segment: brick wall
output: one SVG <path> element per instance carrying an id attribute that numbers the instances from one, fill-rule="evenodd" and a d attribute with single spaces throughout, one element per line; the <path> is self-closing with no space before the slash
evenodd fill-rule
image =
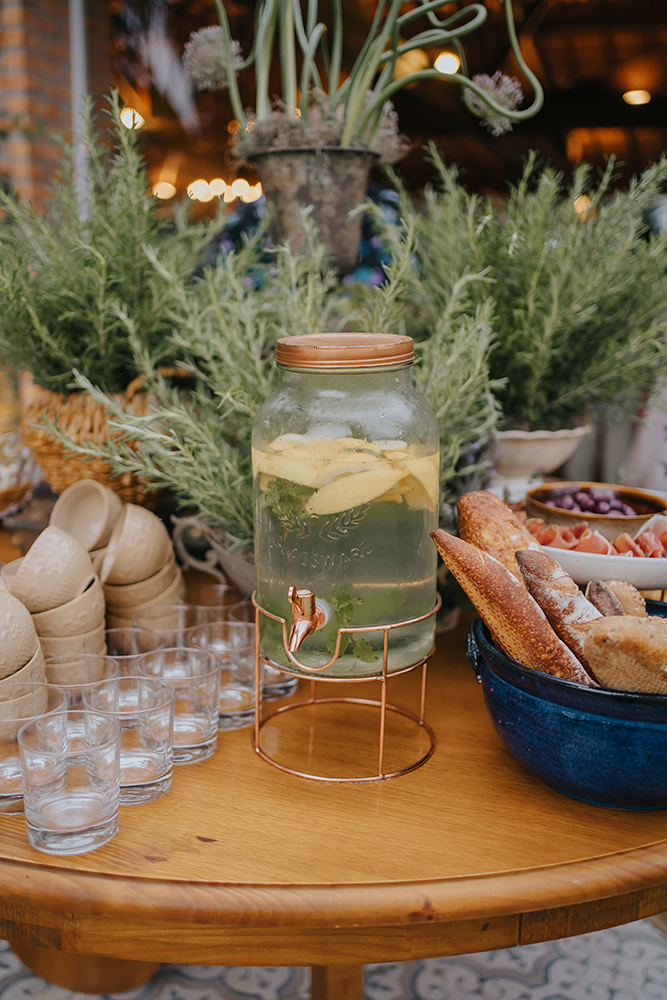
<path id="1" fill-rule="evenodd" d="M 60 153 L 50 135 L 58 131 L 69 135 L 71 127 L 68 15 L 68 0 L 0 0 L 0 120 L 9 130 L 8 137 L 0 142 L 0 179 L 11 186 L 23 200 L 42 206 L 46 188 Z M 107 88 L 110 77 L 109 12 L 107 0 L 88 0 L 86 13 L 89 77 L 89 85 L 97 100 Z"/>

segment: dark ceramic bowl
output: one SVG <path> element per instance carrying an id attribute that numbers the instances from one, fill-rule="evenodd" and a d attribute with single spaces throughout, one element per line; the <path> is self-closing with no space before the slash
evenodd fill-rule
<path id="1" fill-rule="evenodd" d="M 556 790 L 575 798 L 603 806 L 633 810 L 667 808 L 667 695 L 638 694 L 590 688 L 524 667 L 495 648 L 487 628 L 480 619 L 472 623 L 468 653 L 483 689 L 486 705 L 497 733 L 507 748 L 521 763 Z M 667 617 L 667 603 L 647 600 L 649 614 Z"/>

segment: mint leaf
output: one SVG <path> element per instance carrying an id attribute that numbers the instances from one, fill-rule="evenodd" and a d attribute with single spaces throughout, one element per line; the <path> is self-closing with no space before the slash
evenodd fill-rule
<path id="1" fill-rule="evenodd" d="M 270 508 L 282 523 L 290 526 L 294 521 L 297 514 L 302 514 L 305 504 L 315 491 L 315 488 L 310 487 L 280 478 L 276 478 L 269 485 L 267 491 L 261 495 L 259 503 L 260 509 Z"/>
<path id="2" fill-rule="evenodd" d="M 354 613 L 354 606 L 364 604 L 364 600 L 360 598 L 352 598 L 350 594 L 344 591 L 340 591 L 330 596 L 330 602 L 344 624 L 349 625 L 353 619 Z"/>
<path id="3" fill-rule="evenodd" d="M 379 653 L 372 648 L 366 639 L 360 636 L 355 643 L 353 650 L 356 657 L 364 662 L 370 663 L 374 663 L 380 658 Z"/>
<path id="4" fill-rule="evenodd" d="M 330 656 L 333 655 L 336 645 L 338 628 L 336 626 L 329 634 L 327 641 L 327 650 Z M 339 656 L 342 657 L 345 653 L 349 644 L 350 636 L 345 632 L 341 637 L 341 642 Z"/>

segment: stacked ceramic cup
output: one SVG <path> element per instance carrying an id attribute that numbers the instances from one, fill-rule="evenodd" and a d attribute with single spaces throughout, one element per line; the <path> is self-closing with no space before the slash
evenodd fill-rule
<path id="1" fill-rule="evenodd" d="M 127 503 L 123 508 L 113 530 L 99 568 L 106 603 L 108 628 L 133 627 L 133 617 L 157 605 L 172 604 L 178 600 L 183 590 L 182 574 L 176 562 L 172 543 L 164 524 L 156 515 L 142 507 Z"/>
<path id="2" fill-rule="evenodd" d="M 69 533 L 51 524 L 37 538 L 24 557 L 5 566 L 2 571 L 3 580 L 11 595 L 19 600 L 29 611 L 45 657 L 80 653 L 85 642 L 97 652 L 104 652 L 104 598 L 99 580 L 94 572 L 89 553 Z"/>
<path id="3" fill-rule="evenodd" d="M 119 496 L 113 491 L 94 480 L 78 480 L 63 492 L 58 499 L 52 511 L 49 523 L 66 531 L 74 537 L 84 549 L 90 552 L 95 571 L 98 575 L 105 549 L 115 524 L 121 514 L 123 503 Z"/>
<path id="4" fill-rule="evenodd" d="M 26 607 L 6 590 L 0 590 L 0 688 L 25 682 L 30 684 L 32 680 L 30 675 L 33 670 L 37 681 L 44 681 L 44 658 L 31 616 Z M 11 712 L 12 707 L 8 702 L 0 716 L 4 721 L 9 717 L 7 712 Z"/>

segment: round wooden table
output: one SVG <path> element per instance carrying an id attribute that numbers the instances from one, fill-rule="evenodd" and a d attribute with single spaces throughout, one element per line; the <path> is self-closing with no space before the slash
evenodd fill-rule
<path id="1" fill-rule="evenodd" d="M 176 769 L 172 791 L 156 803 L 122 809 L 119 835 L 102 850 L 64 860 L 41 854 L 28 847 L 22 818 L 0 818 L 0 935 L 15 943 L 16 952 L 45 977 L 78 988 L 110 990 L 115 981 L 57 971 L 78 956 L 104 956 L 143 964 L 101 963 L 108 970 L 136 969 L 119 987 L 147 978 L 155 963 L 314 966 L 313 993 L 323 997 L 361 995 L 361 964 L 497 949 L 582 933 L 642 918 L 667 909 L 667 812 L 617 812 L 572 800 L 543 785 L 505 752 L 488 719 L 482 695 L 464 653 L 465 626 L 442 636 L 429 675 L 426 718 L 435 729 L 438 744 L 431 760 L 417 771 L 377 784 L 339 785 L 302 780 L 265 764 L 251 749 L 249 729 L 221 734 L 217 754 L 205 763 Z M 369 708 L 334 706 L 289 713 L 264 729 L 272 752 L 302 764 L 324 750 L 337 771 L 351 750 L 356 769 L 366 758 L 373 769 L 377 715 Z M 386 755 L 413 754 L 422 736 L 397 715 L 388 724 Z M 389 700 L 416 709 L 419 693 L 419 672 L 390 681 Z"/>

